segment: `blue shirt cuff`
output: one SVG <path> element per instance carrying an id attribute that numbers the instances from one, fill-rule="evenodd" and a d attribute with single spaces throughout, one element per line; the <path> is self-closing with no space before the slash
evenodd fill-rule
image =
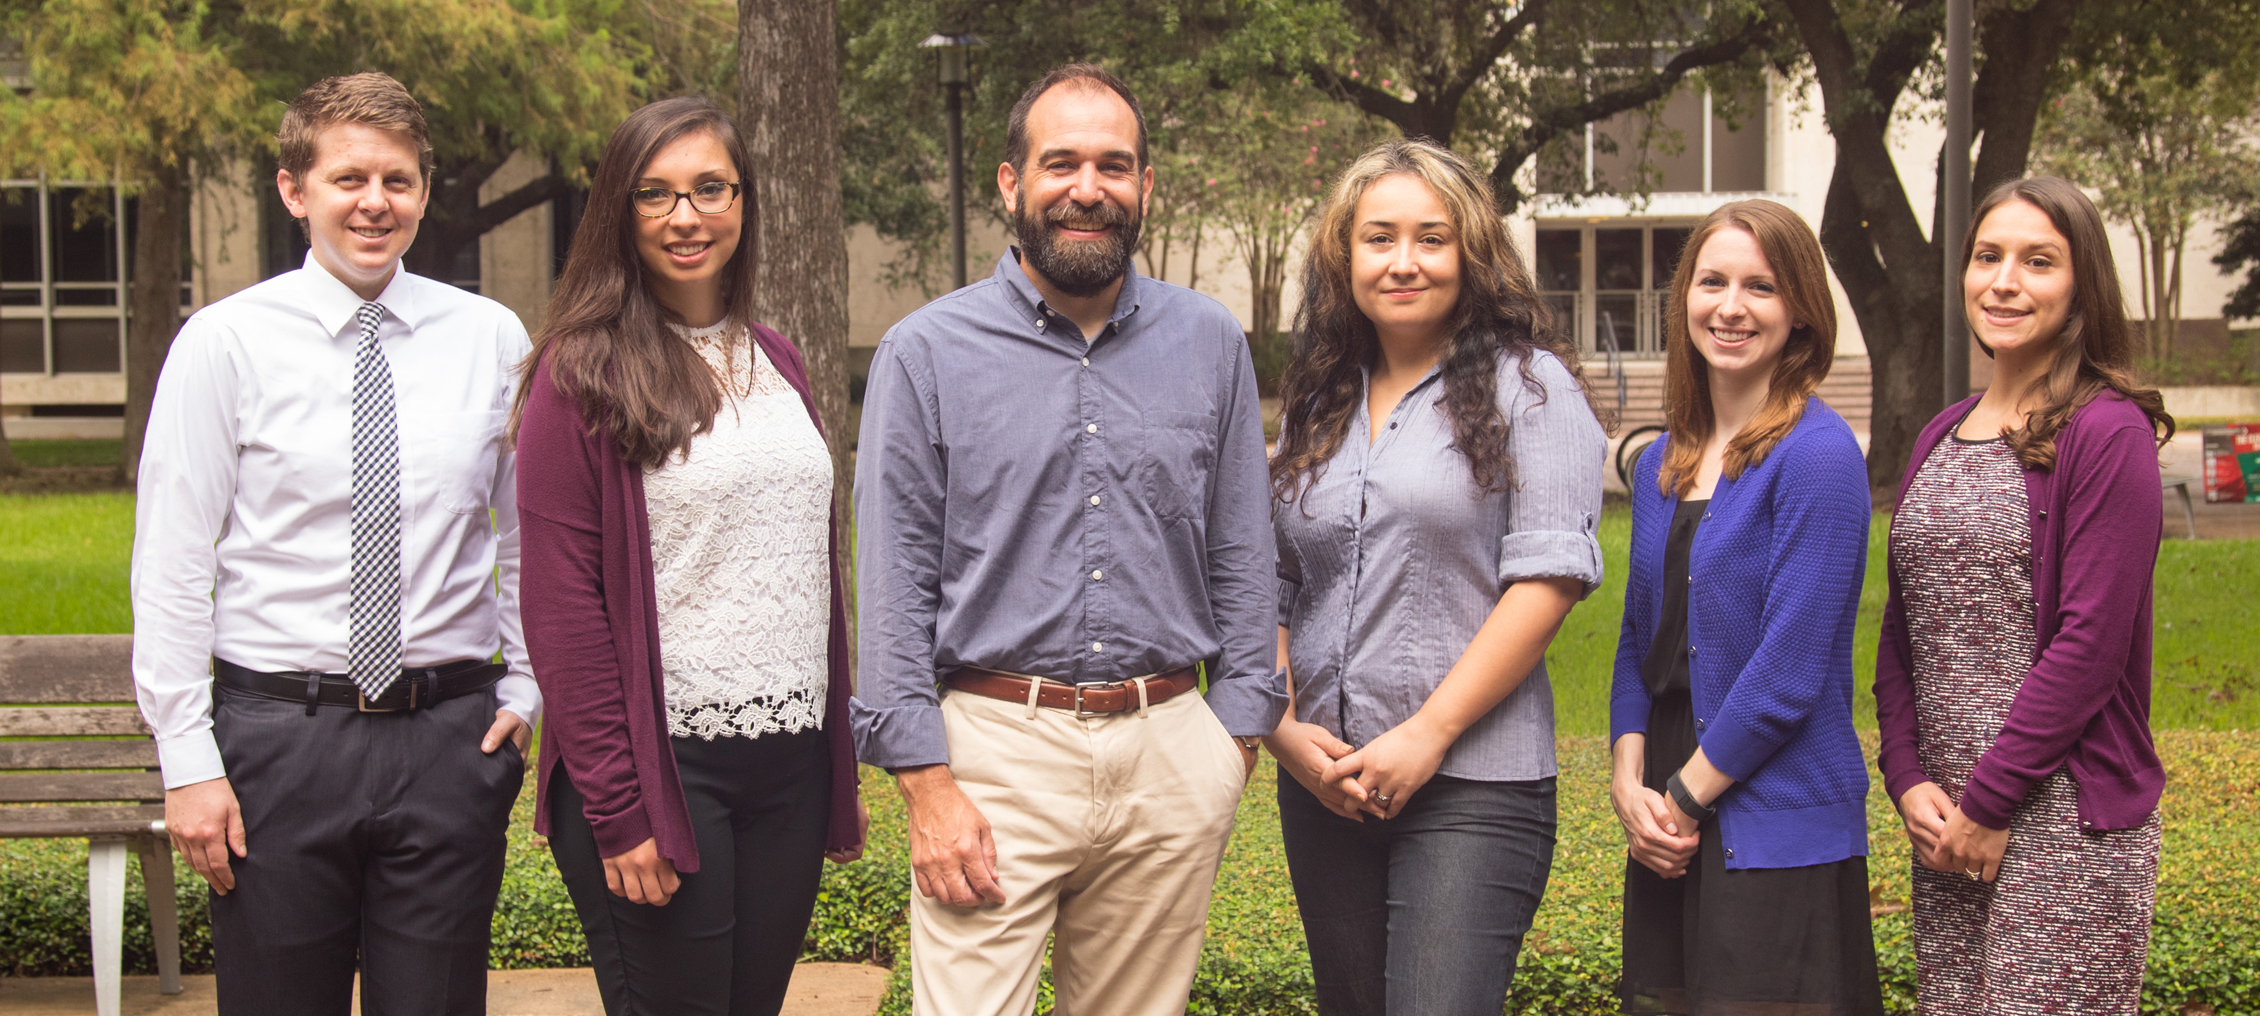
<path id="1" fill-rule="evenodd" d="M 1276 729 L 1287 705 L 1282 673 L 1212 681 L 1204 699 L 1231 736 L 1238 737 L 1265 737 Z"/>
<path id="2" fill-rule="evenodd" d="M 884 709 L 873 709 L 857 698 L 851 698 L 849 705 L 850 724 L 858 758 L 862 763 L 889 770 L 911 767 L 948 763 L 949 756 L 942 714 L 938 704 L 923 703 Z"/>

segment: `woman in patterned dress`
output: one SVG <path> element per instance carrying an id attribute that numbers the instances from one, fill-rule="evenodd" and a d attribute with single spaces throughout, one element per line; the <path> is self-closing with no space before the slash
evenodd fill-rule
<path id="1" fill-rule="evenodd" d="M 524 551 L 524 620 L 533 667 L 547 699 L 538 818 L 584 926 L 607 1013 L 778 1013 L 812 912 L 822 857 L 845 863 L 861 853 L 862 820 L 848 738 L 845 633 L 832 507 L 833 469 L 797 351 L 787 339 L 752 321 L 755 222 L 748 157 L 729 118 L 702 98 L 660 100 L 631 114 L 610 139 L 593 179 L 587 211 L 531 355 L 514 422 Z"/>
<path id="2" fill-rule="evenodd" d="M 1673 275 L 1666 374 L 1669 434 L 1642 455 L 1632 486 L 1631 564 L 1611 699 L 1614 807 L 1627 836 L 1621 1007 L 1631 1014 L 1880 1016 L 1882 1008 L 1869 916 L 1865 798 L 1869 782 L 1852 720 L 1852 647 L 1871 513 L 1864 461 L 1850 426 L 1813 394 L 1833 363 L 1837 322 L 1821 248 L 1804 220 L 1777 202 L 1749 199 L 1720 207 L 1693 230 Z"/>
<path id="3" fill-rule="evenodd" d="M 1942 412 L 1917 440 L 1889 540 L 1890 589 L 1874 686 L 1882 741 L 1879 764 L 1913 844 L 1913 913 L 1918 965 L 1918 1012 L 1929 1014 L 2134 1013 L 2140 996 L 2160 844 L 2159 797 L 2165 780 L 2149 732 L 2152 578 L 2163 513 L 2156 451 L 2175 429 L 2156 391 L 2136 386 L 2119 282 L 2098 212 L 2072 183 L 2052 177 L 2006 182 L 1979 204 L 1965 245 L 1964 308 L 1974 337 L 1995 362 L 1989 389 Z"/>

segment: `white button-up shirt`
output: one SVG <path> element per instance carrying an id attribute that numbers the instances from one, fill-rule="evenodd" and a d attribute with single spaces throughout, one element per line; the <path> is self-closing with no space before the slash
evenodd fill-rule
<path id="1" fill-rule="evenodd" d="M 346 671 L 349 635 L 352 380 L 361 298 L 309 258 L 305 266 L 204 307 L 185 323 L 170 349 L 157 388 L 141 457 L 131 587 L 135 624 L 133 668 L 140 708 L 153 729 L 167 789 L 226 775 L 212 732 L 209 658 L 216 656 L 256 671 Z M 531 347 L 516 315 L 493 301 L 400 270 L 376 301 L 387 309 L 377 335 L 391 366 L 399 426 L 403 667 L 426 667 L 501 653 L 509 671 L 497 688 L 500 705 L 532 723 L 541 705 L 523 641 L 518 602 L 519 541 L 512 453 L 503 436 L 519 365 Z"/>

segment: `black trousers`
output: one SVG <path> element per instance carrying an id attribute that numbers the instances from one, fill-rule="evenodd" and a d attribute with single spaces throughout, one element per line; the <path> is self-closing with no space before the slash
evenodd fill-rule
<path id="1" fill-rule="evenodd" d="M 681 887 L 665 906 L 638 905 L 610 892 L 580 794 L 559 765 L 551 781 L 551 849 L 585 929 L 602 1000 L 609 1016 L 682 1016 L 714 1014 L 775 1016 L 782 1008 L 795 961 L 803 947 L 818 887 L 829 814 L 831 775 L 825 735 L 820 729 L 760 736 L 670 739 L 699 852 L 700 871 L 680 875 Z"/>
<path id="2" fill-rule="evenodd" d="M 1556 840 L 1556 780 L 1480 782 L 1438 775 L 1425 784 L 1397 816 L 1385 821 L 1368 816 L 1362 823 L 1336 815 L 1282 769 L 1277 780 L 1284 845 L 1308 943 L 1320 1014 L 1333 1016 L 1497 1016 L 1505 1003 L 1521 946 L 1544 894 Z"/>
<path id="3" fill-rule="evenodd" d="M 223 1016 L 346 1016 L 356 967 L 362 971 L 361 1011 L 369 1016 L 474 1016 L 485 1012 L 491 919 L 504 867 L 505 834 L 524 771 L 524 757 L 508 742 L 489 756 L 478 747 L 497 709 L 493 690 L 463 695 L 415 712 L 372 714 L 326 705 L 309 717 L 302 705 L 215 690 L 214 735 L 244 819 L 247 856 L 231 859 L 237 889 L 211 898 L 219 1013 Z"/>

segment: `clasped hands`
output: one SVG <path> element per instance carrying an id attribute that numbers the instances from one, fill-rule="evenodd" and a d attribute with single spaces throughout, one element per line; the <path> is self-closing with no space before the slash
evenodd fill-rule
<path id="1" fill-rule="evenodd" d="M 1384 820 L 1402 813 L 1414 795 L 1432 778 L 1454 738 L 1414 716 L 1360 748 L 1354 748 L 1321 726 L 1297 721 L 1290 712 L 1264 743 L 1289 774 L 1333 813 L 1362 823 L 1367 814 Z"/>
<path id="2" fill-rule="evenodd" d="M 1926 780 L 1902 794 L 1897 804 L 1918 860 L 1933 870 L 1991 882 L 1996 879 L 2009 837 L 2008 829 L 1993 830 L 1969 819 L 1940 787 Z"/>

